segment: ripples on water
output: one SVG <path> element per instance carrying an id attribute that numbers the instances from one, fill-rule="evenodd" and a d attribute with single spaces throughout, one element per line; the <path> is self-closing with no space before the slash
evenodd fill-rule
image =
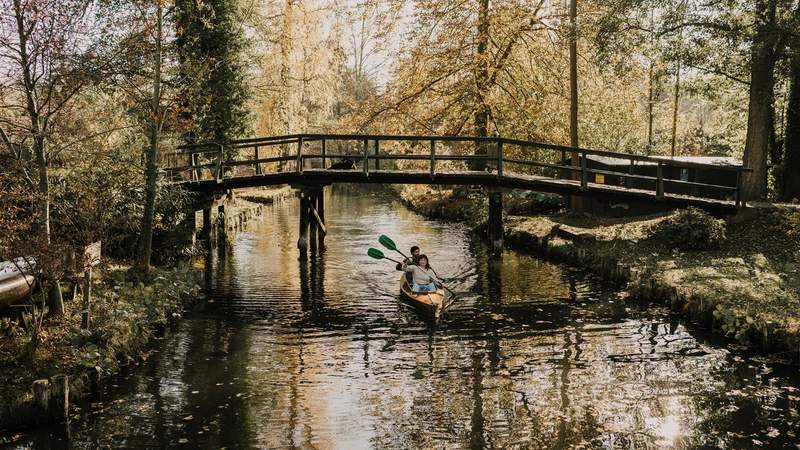
<path id="1" fill-rule="evenodd" d="M 210 298 L 165 337 L 148 361 L 106 388 L 102 397 L 85 406 L 71 426 L 70 444 L 58 431 L 44 430 L 27 441 L 41 448 L 109 446 L 139 448 L 161 447 L 364 448 L 596 448 L 729 447 L 795 448 L 799 398 L 797 370 L 730 353 L 693 326 L 691 332 L 661 307 L 636 306 L 620 299 L 614 289 L 583 273 L 507 252 L 501 262 L 488 262 L 485 248 L 462 226 L 426 221 L 384 195 L 335 195 L 327 197 L 329 251 L 306 262 L 297 261 L 297 210 L 293 200 L 268 210 L 264 220 L 212 254 Z M 399 274 L 392 263 L 370 259 L 365 253 L 385 233 L 403 247 L 418 244 L 440 274 L 455 274 L 477 263 L 479 275 L 457 289 L 464 293 L 437 327 L 397 300 Z"/>

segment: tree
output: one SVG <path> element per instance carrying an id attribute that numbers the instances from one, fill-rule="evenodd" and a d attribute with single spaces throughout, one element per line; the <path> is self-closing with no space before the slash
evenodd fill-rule
<path id="1" fill-rule="evenodd" d="M 68 118 L 68 112 L 72 102 L 78 93 L 98 79 L 100 61 L 93 38 L 90 14 L 91 2 L 84 0 L 3 0 L 0 9 L 0 61 L 7 70 L 0 81 L 2 112 L 0 116 L 0 138 L 6 149 L 17 159 L 32 163 L 35 168 L 35 176 L 25 164 L 23 173 L 27 182 L 37 187 L 38 231 L 45 244 L 51 244 L 51 200 L 50 169 L 61 148 L 53 145 L 57 138 L 59 129 Z M 58 281 L 54 281 L 48 296 L 49 314 L 57 316 L 63 314 L 63 302 Z"/>
<path id="2" fill-rule="evenodd" d="M 121 50 L 114 76 L 110 83 L 119 93 L 131 118 L 144 132 L 146 147 L 144 151 L 145 165 L 143 169 L 145 182 L 143 208 L 140 220 L 139 237 L 134 267 L 143 274 L 149 273 L 152 253 L 153 230 L 157 222 L 157 201 L 159 190 L 159 166 L 160 152 L 167 132 L 173 133 L 176 129 L 179 92 L 186 92 L 184 84 L 195 81 L 195 73 L 187 74 L 181 72 L 176 54 L 172 30 L 174 8 L 170 7 L 165 0 L 122 0 L 114 6 L 114 18 L 122 24 L 113 30 L 110 40 Z"/>
<path id="3" fill-rule="evenodd" d="M 370 127 L 380 116 L 386 124 L 389 117 L 407 123 L 406 130 L 450 134 L 467 134 L 487 136 L 500 131 L 495 113 L 497 97 L 508 90 L 517 68 L 527 70 L 527 61 L 514 58 L 516 50 L 531 45 L 536 39 L 536 33 L 548 29 L 547 19 L 552 18 L 551 9 L 545 7 L 545 2 L 523 3 L 508 1 L 471 0 L 467 2 L 418 0 L 414 4 L 414 23 L 409 27 L 407 49 L 396 62 L 392 81 L 383 99 L 370 106 L 360 119 L 362 127 Z M 486 152 L 485 147 L 478 145 L 474 151 L 480 155 Z"/>
<path id="4" fill-rule="evenodd" d="M 778 0 L 755 0 L 755 34 L 752 40 L 750 70 L 750 90 L 748 108 L 748 125 L 743 160 L 744 165 L 752 169 L 752 171 L 743 174 L 742 197 L 746 200 L 765 198 L 767 193 L 767 158 L 773 134 L 773 114 L 774 74 L 775 64 L 780 51 L 781 41 L 776 22 Z"/>
<path id="5" fill-rule="evenodd" d="M 789 98 L 786 109 L 784 143 L 783 148 L 785 153 L 784 157 L 783 186 L 783 196 L 787 199 L 800 199 L 800 193 L 800 48 L 795 48 L 790 64 L 790 76 Z"/>
<path id="6" fill-rule="evenodd" d="M 152 91 L 149 110 L 149 145 L 145 154 L 146 160 L 145 176 L 146 180 L 146 195 L 142 220 L 140 240 L 136 263 L 137 268 L 146 274 L 149 270 L 152 253 L 152 240 L 155 217 L 156 188 L 158 173 L 158 159 L 161 136 L 166 111 L 162 104 L 162 76 L 164 61 L 164 42 L 165 38 L 164 21 L 164 6 L 161 0 L 155 0 L 155 6 L 152 12 L 155 25 L 151 31 L 153 47 L 151 55 L 153 64 L 151 77 Z"/>
<path id="7" fill-rule="evenodd" d="M 181 113 L 188 142 L 209 141 L 223 143 L 242 137 L 250 131 L 249 103 L 250 95 L 248 85 L 245 80 L 246 68 L 243 59 L 245 44 L 244 31 L 239 15 L 237 0 L 176 0 L 175 5 L 176 48 L 184 76 L 193 76 L 199 79 L 198 83 L 183 85 Z"/>

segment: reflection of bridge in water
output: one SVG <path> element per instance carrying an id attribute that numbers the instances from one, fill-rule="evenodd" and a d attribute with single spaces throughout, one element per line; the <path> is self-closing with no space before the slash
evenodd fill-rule
<path id="1" fill-rule="evenodd" d="M 749 170 L 737 165 L 719 165 L 572 147 L 498 137 L 361 135 L 297 134 L 241 140 L 223 144 L 210 143 L 178 147 L 176 152 L 167 154 L 167 172 L 171 180 L 198 194 L 201 200 L 198 204 L 204 211 L 204 230 L 210 229 L 210 208 L 208 200 L 232 189 L 288 184 L 297 189 L 300 200 L 300 234 L 298 245 L 302 252 L 324 248 L 325 225 L 322 189 L 334 183 L 459 185 L 484 187 L 489 197 L 488 234 L 496 252 L 502 247 L 502 190 L 516 189 L 600 198 L 613 201 L 657 202 L 667 207 L 695 206 L 717 212 L 733 212 L 742 205 L 740 198 L 742 173 Z M 673 176 L 682 169 L 725 171 L 735 174 L 736 185 L 709 184 Z M 631 162 L 627 172 L 588 167 L 589 157 L 608 157 Z M 327 163 L 333 159 L 346 161 L 351 168 L 331 168 Z M 655 175 L 636 173 L 636 166 L 655 166 Z M 605 177 L 620 181 L 617 185 L 603 184 Z"/>

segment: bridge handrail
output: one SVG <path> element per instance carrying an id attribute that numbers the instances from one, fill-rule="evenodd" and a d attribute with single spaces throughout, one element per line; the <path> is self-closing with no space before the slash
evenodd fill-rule
<path id="1" fill-rule="evenodd" d="M 165 169 L 171 172 L 191 171 L 193 181 L 199 181 L 199 169 L 217 168 L 213 176 L 218 182 L 222 179 L 225 167 L 253 165 L 256 169 L 256 175 L 261 174 L 261 163 L 296 161 L 296 172 L 302 173 L 304 160 L 320 158 L 350 158 L 356 161 L 362 161 L 363 173 L 368 174 L 370 161 L 374 161 L 376 171 L 381 160 L 430 160 L 430 173 L 432 178 L 435 174 L 436 160 L 462 161 L 466 162 L 480 160 L 496 165 L 497 177 L 503 177 L 503 163 L 524 165 L 559 170 L 565 170 L 572 174 L 579 173 L 581 190 L 588 187 L 588 174 L 612 175 L 625 179 L 636 179 L 656 182 L 656 197 L 663 196 L 665 183 L 707 188 L 734 193 L 738 206 L 742 174 L 753 170 L 740 165 L 717 164 L 675 160 L 675 159 L 552 144 L 536 141 L 500 137 L 367 134 L 337 134 L 303 133 L 235 140 L 222 144 L 213 142 L 178 146 L 176 152 L 164 153 L 166 157 L 179 156 L 189 156 L 191 164 Z M 736 187 L 682 180 L 664 176 L 664 167 L 692 168 L 722 170 L 736 173 Z M 630 162 L 631 169 L 638 163 L 648 163 L 656 166 L 656 177 L 587 167 L 587 156 L 598 156 L 614 158 Z M 519 146 L 523 150 L 540 149 L 562 152 L 558 163 L 505 157 L 503 153 L 503 145 Z M 461 142 L 495 144 L 487 149 L 485 155 L 436 155 L 436 143 Z M 377 154 L 381 141 L 430 142 L 430 154 Z M 362 151 L 348 154 L 326 155 L 325 147 L 327 141 L 353 141 L 362 143 Z M 259 157 L 260 148 L 286 144 L 297 144 L 295 151 L 283 156 L 264 158 Z M 247 160 L 225 160 L 225 148 L 231 149 L 254 148 L 255 157 Z M 303 143 L 322 141 L 322 154 L 304 152 Z M 197 161 L 196 154 L 214 154 L 214 162 L 202 163 Z M 580 155 L 580 166 L 571 166 L 567 153 Z M 375 155 L 369 152 L 369 141 L 375 142 Z"/>
<path id="2" fill-rule="evenodd" d="M 417 135 L 365 134 L 335 134 L 303 133 L 233 140 L 221 145 L 231 148 L 243 148 L 252 147 L 259 144 L 274 145 L 296 143 L 301 139 L 305 142 L 312 142 L 321 140 L 374 141 L 427 141 L 450 142 L 497 143 L 552 150 L 567 153 L 581 153 L 587 155 L 611 157 L 621 159 L 641 162 L 660 163 L 675 167 L 690 168 L 712 168 L 720 170 L 743 172 L 751 172 L 753 169 L 738 165 L 702 163 L 676 160 L 672 158 L 642 155 L 581 147 L 572 147 L 563 145 L 546 143 L 538 141 L 499 137 L 461 136 L 447 135 L 443 136 Z M 187 144 L 176 147 L 177 150 L 184 150 L 173 154 L 184 155 L 192 153 L 208 153 L 216 151 L 220 143 L 202 143 L 200 144 Z"/>

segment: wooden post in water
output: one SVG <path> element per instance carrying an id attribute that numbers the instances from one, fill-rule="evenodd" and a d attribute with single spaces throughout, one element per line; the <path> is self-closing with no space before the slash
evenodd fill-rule
<path id="1" fill-rule="evenodd" d="M 66 423 L 69 418 L 69 377 L 66 375 L 57 375 L 51 379 L 50 413 L 53 421 L 59 423 Z"/>
<path id="2" fill-rule="evenodd" d="M 205 207 L 202 211 L 203 216 L 202 223 L 202 228 L 201 233 L 204 239 L 210 239 L 212 225 L 211 214 L 211 207 Z"/>
<path id="3" fill-rule="evenodd" d="M 42 423 L 48 421 L 50 414 L 50 381 L 46 379 L 41 379 L 33 381 L 32 388 L 34 400 L 34 406 L 36 410 L 37 422 Z"/>
<path id="4" fill-rule="evenodd" d="M 325 223 L 324 202 L 324 187 L 320 187 L 317 197 L 317 214 L 320 220 L 323 224 Z M 319 251 L 324 253 L 325 249 L 325 237 L 327 233 L 323 232 L 319 234 Z"/>
<path id="5" fill-rule="evenodd" d="M 227 219 L 225 213 L 225 206 L 226 205 L 222 204 L 218 206 L 218 214 L 217 218 L 218 224 L 218 230 L 221 236 L 225 235 L 227 231 Z"/>
<path id="6" fill-rule="evenodd" d="M 309 200 L 306 191 L 300 190 L 298 193 L 300 201 L 299 222 L 299 235 L 297 244 L 301 257 L 305 256 L 308 249 L 309 212 L 308 210 Z"/>
<path id="7" fill-rule="evenodd" d="M 317 190 L 310 190 L 307 195 L 308 197 L 308 206 L 307 211 L 309 226 L 309 245 L 311 253 L 313 254 L 317 252 L 317 245 L 318 225 L 314 216 L 314 212 L 316 208 L 318 194 Z"/>
<path id="8" fill-rule="evenodd" d="M 502 254 L 503 246 L 503 234 L 502 211 L 502 191 L 498 190 L 489 190 L 489 207 L 488 224 L 487 228 L 489 241 L 493 254 L 498 255 Z"/>

